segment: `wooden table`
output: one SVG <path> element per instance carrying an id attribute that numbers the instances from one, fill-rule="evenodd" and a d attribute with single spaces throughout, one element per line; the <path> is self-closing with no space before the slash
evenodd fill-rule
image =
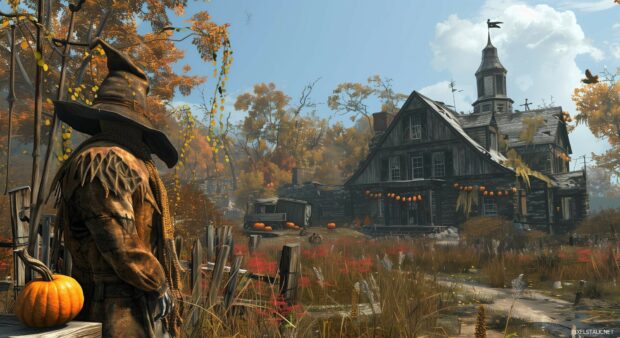
<path id="1" fill-rule="evenodd" d="M 80 337 L 93 338 L 100 338 L 102 335 L 102 323 L 86 322 L 72 321 L 64 325 L 45 329 L 29 328 L 20 323 L 18 319 L 12 315 L 0 315 L 0 338 L 16 337 L 23 338 L 61 338 L 76 338 Z"/>

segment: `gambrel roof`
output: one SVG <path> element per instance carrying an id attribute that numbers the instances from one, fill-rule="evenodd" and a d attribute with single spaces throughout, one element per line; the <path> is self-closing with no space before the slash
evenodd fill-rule
<path id="1" fill-rule="evenodd" d="M 345 185 L 354 181 L 366 168 L 377 153 L 392 131 L 399 122 L 407 108 L 414 100 L 418 100 L 428 107 L 430 111 L 434 112 L 437 116 L 441 117 L 453 131 L 477 152 L 503 170 L 513 172 L 513 169 L 504 165 L 505 157 L 500 153 L 494 150 L 489 151 L 468 135 L 463 128 L 459 120 L 455 115 L 457 114 L 442 103 L 433 100 L 416 91 L 414 91 L 409 97 L 380 138 L 367 156 L 365 160 L 361 162 L 355 173 L 345 182 Z"/>

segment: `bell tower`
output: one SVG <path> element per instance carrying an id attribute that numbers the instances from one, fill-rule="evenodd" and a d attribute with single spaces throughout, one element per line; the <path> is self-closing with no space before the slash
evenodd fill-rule
<path id="1" fill-rule="evenodd" d="M 512 108 L 513 100 L 507 96 L 506 85 L 506 77 L 507 71 L 501 63 L 498 56 L 497 48 L 491 42 L 489 31 L 487 44 L 483 50 L 481 63 L 475 74 L 477 82 L 477 91 L 478 95 L 477 100 L 473 103 L 474 113 L 481 113 L 494 112 L 499 113 L 508 112 L 512 112 Z"/>

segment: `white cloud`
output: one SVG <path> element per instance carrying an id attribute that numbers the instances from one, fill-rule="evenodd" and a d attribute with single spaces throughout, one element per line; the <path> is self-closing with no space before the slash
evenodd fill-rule
<path id="1" fill-rule="evenodd" d="M 589 12 L 593 12 L 606 10 L 611 8 L 617 5 L 614 1 L 610 0 L 599 0 L 595 1 L 570 1 L 563 4 L 560 7 L 564 9 L 573 9 L 581 11 Z"/>
<path id="2" fill-rule="evenodd" d="M 536 107 L 553 96 L 555 104 L 562 106 L 565 111 L 575 114 L 575 106 L 571 99 L 572 91 L 579 85 L 584 71 L 577 66 L 576 57 L 586 55 L 597 61 L 605 57 L 602 51 L 592 46 L 586 37 L 573 12 L 569 10 L 559 10 L 545 4 L 528 5 L 516 0 L 488 0 L 480 9 L 478 17 L 472 18 L 460 18 L 456 15 L 452 15 L 436 25 L 435 37 L 431 44 L 433 55 L 432 63 L 435 68 L 446 71 L 465 89 L 465 93 L 471 95 L 475 93 L 474 74 L 481 61 L 481 52 L 487 41 L 486 18 L 505 22 L 500 29 L 492 29 L 491 34 L 492 43 L 497 47 L 501 62 L 508 71 L 508 94 L 515 102 L 514 109 L 522 109 L 520 106 L 527 97 Z M 573 137 L 573 150 L 578 154 L 589 153 L 595 147 L 597 151 L 601 151 L 606 143 L 597 141 L 586 128 L 577 128 Z"/>
<path id="3" fill-rule="evenodd" d="M 610 54 L 616 59 L 620 59 L 620 43 L 611 43 L 609 47 L 610 51 Z"/>

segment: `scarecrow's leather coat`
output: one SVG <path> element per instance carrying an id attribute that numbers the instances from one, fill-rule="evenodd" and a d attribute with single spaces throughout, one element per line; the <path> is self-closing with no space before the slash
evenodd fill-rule
<path id="1" fill-rule="evenodd" d="M 98 141 L 80 150 L 63 165 L 56 179 L 60 191 L 59 208 L 59 217 L 63 225 L 65 244 L 73 258 L 73 275 L 83 287 L 85 295 L 85 305 L 77 320 L 103 322 L 103 337 L 147 337 L 154 336 L 151 317 L 152 313 L 148 308 L 149 300 L 158 297 L 166 288 L 163 268 L 157 258 L 161 225 L 153 223 L 160 219 L 155 215 L 159 210 L 149 183 L 146 165 L 128 151 L 113 143 Z"/>

